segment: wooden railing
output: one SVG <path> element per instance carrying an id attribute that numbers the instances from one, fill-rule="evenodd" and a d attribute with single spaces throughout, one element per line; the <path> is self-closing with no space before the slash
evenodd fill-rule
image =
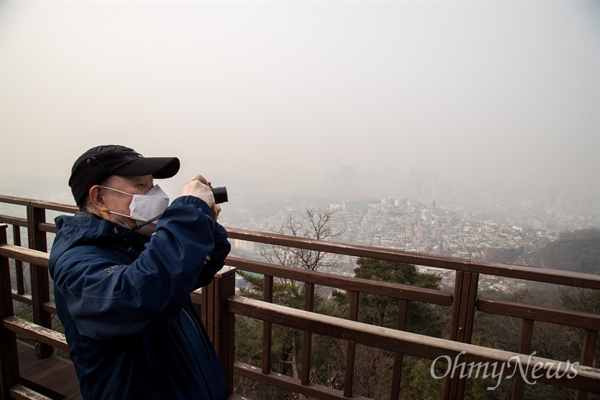
<path id="1" fill-rule="evenodd" d="M 400 394 L 401 372 L 404 354 L 427 359 L 461 360 L 466 363 L 496 363 L 506 366 L 505 375 L 514 377 L 512 398 L 523 398 L 525 381 L 533 381 L 573 389 L 577 399 L 585 399 L 588 393 L 600 394 L 600 370 L 593 365 L 600 321 L 599 315 L 482 298 L 478 294 L 479 278 L 482 274 L 596 290 L 600 290 L 600 276 L 596 275 L 551 271 L 519 266 L 433 256 L 372 247 L 320 241 L 276 234 L 228 228 L 229 238 L 269 245 L 299 248 L 351 256 L 442 268 L 455 271 L 454 291 L 433 290 L 289 268 L 232 256 L 227 259 L 226 267 L 216 275 L 212 285 L 191 294 L 221 360 L 231 395 L 235 375 L 278 387 L 313 398 L 330 399 L 360 398 L 353 391 L 356 345 L 370 346 L 396 353 L 389 397 L 396 400 Z M 52 316 L 56 311 L 50 295 L 47 265 L 47 233 L 55 232 L 54 224 L 46 222 L 46 211 L 73 213 L 77 209 L 67 205 L 0 195 L 0 202 L 25 207 L 27 219 L 0 214 L 0 223 L 12 225 L 13 244 L 7 244 L 7 225 L 0 230 L 1 294 L 2 298 L 0 337 L 0 398 L 7 398 L 19 388 L 18 366 L 15 332 L 37 341 L 38 357 L 47 357 L 54 348 L 68 350 L 64 336 L 51 328 Z M 580 329 L 584 336 L 581 354 L 577 364 L 566 360 L 550 360 L 530 355 L 533 329 L 535 322 L 546 322 Z M 310 377 L 312 335 L 323 335 L 342 340 L 346 343 L 345 373 L 343 391 L 312 383 Z M 476 312 L 508 316 L 522 320 L 522 331 L 518 350 L 511 352 L 471 344 Z M 302 374 L 298 379 L 275 373 L 271 370 L 272 325 L 282 325 L 303 331 Z M 451 308 L 448 339 L 435 338 L 405 331 L 409 302 L 421 302 Z M 235 358 L 235 323 L 236 315 L 263 320 L 262 356 L 260 366 L 242 363 Z M 374 294 L 399 299 L 397 330 L 357 322 L 360 294 Z M 348 292 L 350 301 L 348 320 L 314 313 L 315 285 Z M 303 283 L 305 298 L 303 311 L 273 303 L 273 287 L 277 277 Z M 235 278 L 237 269 L 263 275 L 263 300 L 256 300 L 240 296 L 235 291 Z M 444 379 L 443 397 L 449 399 L 463 399 L 467 377 L 447 374 Z M 12 300 L 28 304 L 33 308 L 33 321 L 28 321 L 14 316 Z M 31 294 L 24 291 L 23 263 L 28 263 L 31 271 Z M 22 247 L 20 242 L 21 228 L 27 228 L 29 248 Z M 14 260 L 14 277 L 17 288 L 12 290 L 9 260 Z"/>

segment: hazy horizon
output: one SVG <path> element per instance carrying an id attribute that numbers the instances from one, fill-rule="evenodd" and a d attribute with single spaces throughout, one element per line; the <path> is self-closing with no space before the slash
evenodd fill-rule
<path id="1" fill-rule="evenodd" d="M 184 180 L 199 172 L 243 197 L 267 189 L 316 193 L 326 190 L 348 196 L 409 193 L 434 178 L 439 192 L 476 188 L 505 195 L 521 190 L 566 191 L 585 194 L 598 205 L 600 201 L 600 112 L 599 107 L 600 3 L 587 1 L 559 2 L 410 2 L 284 2 L 104 2 L 6 1 L 0 4 L 1 53 L 0 193 L 16 178 L 24 185 L 35 182 L 33 177 L 64 180 L 63 192 L 72 163 L 85 150 L 99 144 L 116 143 L 130 146 L 147 156 L 178 156 L 183 168 L 170 184 L 178 188 Z"/>

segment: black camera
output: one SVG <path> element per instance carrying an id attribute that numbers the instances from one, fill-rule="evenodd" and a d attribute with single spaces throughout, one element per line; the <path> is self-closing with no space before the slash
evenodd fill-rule
<path id="1" fill-rule="evenodd" d="M 228 196 L 226 187 L 211 187 L 214 196 L 215 204 L 223 203 L 228 201 Z"/>

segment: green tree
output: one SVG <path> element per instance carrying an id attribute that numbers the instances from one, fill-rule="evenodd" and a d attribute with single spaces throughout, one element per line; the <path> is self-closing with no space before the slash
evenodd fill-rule
<path id="1" fill-rule="evenodd" d="M 407 394 L 403 398 L 430 400 L 438 399 L 442 397 L 442 380 L 434 382 L 430 371 L 432 362 L 429 360 L 419 359 L 415 359 L 411 357 L 405 357 L 407 366 L 411 366 L 408 368 L 404 368 L 408 376 L 404 381 L 407 382 L 407 390 L 403 393 Z"/>
<path id="2" fill-rule="evenodd" d="M 424 273 L 420 273 L 414 265 L 374 259 L 358 258 L 357 263 L 358 267 L 354 269 L 355 277 L 364 279 L 388 282 L 422 288 L 439 289 L 439 283 L 441 279 L 438 275 Z M 359 300 L 359 321 L 371 324 L 393 328 L 397 328 L 397 320 L 399 300 L 390 297 L 361 293 Z M 445 312 L 438 307 L 428 304 L 416 302 L 409 302 L 407 330 L 432 336 L 441 337 L 446 320 Z M 346 307 L 349 302 L 347 293 L 337 291 L 334 296 L 339 307 Z"/>
<path id="3" fill-rule="evenodd" d="M 357 346 L 356 350 L 355 379 L 354 387 L 357 395 L 375 398 L 388 398 L 393 377 L 394 353 L 383 350 Z M 440 277 L 432 274 L 420 273 L 415 265 L 373 259 L 359 258 L 354 272 L 356 278 L 381 281 L 422 288 L 439 289 Z M 404 355 L 402 363 L 401 399 L 439 398 L 441 394 L 442 382 L 434 379 L 430 372 L 431 361 Z M 399 300 L 390 297 L 361 293 L 359 297 L 359 321 L 395 329 L 397 324 Z M 427 335 L 441 337 L 448 317 L 445 311 L 434 305 L 417 302 L 409 302 L 407 321 L 408 330 Z M 347 310 L 349 306 L 349 298 L 347 292 L 335 291 L 333 297 L 339 310 Z"/>

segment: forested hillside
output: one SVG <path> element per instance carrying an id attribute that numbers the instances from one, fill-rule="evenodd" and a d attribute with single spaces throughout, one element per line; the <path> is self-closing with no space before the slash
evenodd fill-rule
<path id="1" fill-rule="evenodd" d="M 596 229 L 591 229 L 562 233 L 560 239 L 545 246 L 539 253 L 540 264 L 545 268 L 556 269 L 575 272 L 580 272 L 596 274 L 600 274 L 600 230 Z"/>

